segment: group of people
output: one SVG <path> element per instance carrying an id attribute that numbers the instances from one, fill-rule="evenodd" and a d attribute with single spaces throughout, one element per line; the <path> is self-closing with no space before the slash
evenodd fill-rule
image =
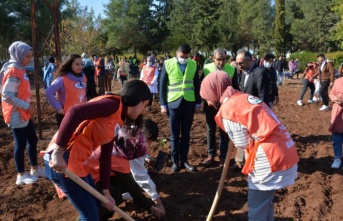
<path id="1" fill-rule="evenodd" d="M 262 67 L 257 64 L 249 51 L 242 49 L 237 52 L 236 59 L 230 65 L 226 61 L 226 51 L 220 47 L 214 51 L 213 60 L 205 65 L 203 77 L 199 78 L 199 68 L 196 61 L 190 58 L 191 50 L 189 45 L 183 44 L 178 47 L 175 57 L 164 60 L 160 69 L 155 64 L 153 56 L 148 58 L 141 71 L 140 80 L 132 80 L 125 83 L 118 94 L 110 94 L 87 98 L 88 79 L 85 71 L 89 62 L 86 55 L 71 54 L 56 71 L 58 76 L 46 90 L 49 101 L 58 112 L 59 128 L 44 154 L 45 171 L 38 166 L 36 149 L 37 139 L 31 117 L 37 111 L 30 103 L 30 83 L 24 67 L 31 62 L 32 48 L 23 42 L 14 42 L 9 49 L 11 60 L 2 67 L 2 108 L 5 122 L 10 126 L 15 140 L 15 161 L 18 174 L 16 184 L 29 184 L 37 181 L 38 177 L 47 175 L 68 198 L 80 215 L 80 220 L 98 220 L 112 215 L 103 209 L 98 200 L 72 180 L 64 175 L 64 171 L 67 167 L 87 183 L 95 188 L 108 199 L 108 203 L 101 205 L 110 211 L 116 203 L 120 203 L 130 195 L 135 204 L 150 211 L 157 217 L 164 217 L 165 210 L 153 183 L 147 174 L 144 162 L 150 141 L 156 140 L 157 125 L 147 119 L 143 121 L 143 112 L 151 105 L 152 93 L 159 91 L 161 114 L 169 118 L 172 173 L 176 173 L 183 169 L 190 172 L 196 171 L 196 167 L 187 162 L 190 143 L 190 133 L 195 112 L 200 112 L 201 97 L 204 101 L 204 111 L 206 115 L 208 157 L 204 163 L 207 167 L 212 165 L 217 151 L 215 139 L 216 125 L 220 127 L 220 164 L 225 160 L 229 140 L 237 147 L 236 164 L 239 163 L 244 174 L 248 175 L 248 220 L 274 220 L 273 198 L 276 190 L 293 184 L 297 176 L 297 163 L 299 159 L 294 142 L 287 130 L 272 110 L 274 103 L 278 102 L 277 75 L 271 64 L 275 58 L 272 53 L 264 54 Z M 334 168 L 341 164 L 343 135 L 342 126 L 342 82 L 339 78 L 334 85 L 330 75 L 324 75 L 325 64 L 321 64 L 320 81 L 334 87 L 330 92 L 330 98 L 334 103 L 332 124 L 329 130 L 333 132 L 333 139 L 335 155 Z M 27 146 L 31 169 L 30 175 L 24 171 L 24 151 Z M 149 200 L 141 193 L 140 188 L 144 189 L 152 199 Z M 98 68 L 107 67 L 100 62 Z M 241 81 L 238 80 L 238 70 L 241 74 Z M 51 95 L 58 93 L 58 100 Z M 161 76 L 157 87 L 158 75 Z"/>
<path id="2" fill-rule="evenodd" d="M 329 111 L 329 88 L 332 88 L 335 80 L 335 70 L 333 62 L 328 59 L 326 59 L 324 54 L 317 54 L 317 62 L 311 62 L 307 64 L 302 76 L 302 85 L 303 85 L 297 104 L 302 107 L 303 103 L 302 100 L 308 88 L 310 88 L 310 94 L 308 102 L 310 104 L 318 102 L 318 100 L 322 100 L 324 105 L 318 110 L 323 111 Z"/>

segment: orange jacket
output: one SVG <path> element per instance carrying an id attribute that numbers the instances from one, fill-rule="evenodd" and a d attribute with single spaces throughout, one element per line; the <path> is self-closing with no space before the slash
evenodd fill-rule
<path id="1" fill-rule="evenodd" d="M 156 66 L 150 66 L 144 65 L 142 70 L 143 74 L 141 78 L 143 82 L 144 82 L 148 85 L 150 86 L 152 81 L 154 77 L 155 69 L 156 71 Z"/>
<path id="2" fill-rule="evenodd" d="M 265 152 L 271 167 L 271 172 L 274 172 L 288 169 L 295 165 L 299 160 L 295 145 L 289 133 L 281 122 L 277 118 L 273 111 L 267 107 L 267 105 L 257 98 L 251 95 L 245 94 L 241 92 L 236 92 L 230 99 L 223 103 L 216 116 L 215 119 L 218 125 L 225 131 L 222 119 L 226 119 L 235 122 L 239 123 L 247 127 L 249 135 L 254 138 L 247 149 L 248 157 L 245 165 L 242 171 L 245 174 L 252 172 L 253 168 L 257 149 L 259 145 L 263 148 Z"/>
<path id="3" fill-rule="evenodd" d="M 63 76 L 62 79 L 64 84 L 65 90 L 65 103 L 63 108 L 64 108 L 65 113 L 67 112 L 69 108 L 73 106 L 78 104 L 85 103 L 86 101 L 86 83 L 87 81 L 85 75 L 83 78 L 83 82 L 76 82 L 70 79 L 66 76 Z"/>
<path id="4" fill-rule="evenodd" d="M 29 102 L 31 101 L 30 96 L 31 98 L 30 84 L 28 75 L 27 75 L 25 70 L 23 70 L 16 68 L 12 67 L 7 70 L 3 79 L 3 86 L 9 77 L 13 77 L 14 76 L 18 78 L 20 82 L 20 86 L 18 89 L 18 93 L 17 97 L 22 100 Z M 9 124 L 12 111 L 15 109 L 19 112 L 23 120 L 27 121 L 29 120 L 31 116 L 28 110 L 20 109 L 15 107 L 11 104 L 7 102 L 2 102 L 3 115 L 4 117 L 5 123 Z"/>

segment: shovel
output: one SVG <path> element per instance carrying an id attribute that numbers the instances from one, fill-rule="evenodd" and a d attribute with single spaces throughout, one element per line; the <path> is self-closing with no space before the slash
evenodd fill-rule
<path id="1" fill-rule="evenodd" d="M 212 219 L 218 203 L 222 192 L 224 183 L 227 175 L 227 173 L 229 166 L 234 145 L 232 141 L 230 141 L 229 146 L 229 147 L 225 161 L 221 177 L 217 191 L 213 202 L 209 213 L 207 218 L 206 221 L 211 221 Z"/>
<path id="2" fill-rule="evenodd" d="M 91 194 L 103 203 L 105 204 L 109 203 L 109 200 L 83 180 L 74 173 L 67 168 L 65 168 L 64 173 L 66 175 L 75 182 Z M 113 210 L 116 212 L 126 220 L 129 221 L 134 221 L 134 219 L 132 218 L 116 206 L 114 206 L 112 210 Z"/>
<path id="3" fill-rule="evenodd" d="M 161 171 L 165 164 L 166 163 L 168 154 L 163 151 L 160 150 L 156 159 L 156 161 L 154 167 L 155 171 L 157 172 Z"/>

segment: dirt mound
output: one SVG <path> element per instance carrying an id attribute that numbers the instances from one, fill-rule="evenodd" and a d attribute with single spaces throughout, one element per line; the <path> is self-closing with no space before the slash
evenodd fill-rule
<path id="1" fill-rule="evenodd" d="M 331 112 L 319 112 L 320 104 L 307 104 L 308 93 L 304 100 L 305 105 L 300 107 L 296 103 L 301 87 L 301 80 L 286 80 L 285 85 L 279 87 L 280 95 L 280 104 L 273 108 L 276 114 L 290 132 L 296 144 L 301 159 L 299 163 L 299 177 L 294 185 L 278 191 L 274 200 L 275 212 L 275 220 L 343 220 L 343 202 L 341 198 L 343 191 L 341 187 L 343 182 L 342 169 L 334 170 L 330 168 L 333 154 L 331 136 L 327 129 L 329 125 Z M 221 173 L 218 161 L 213 168 L 202 167 L 201 162 L 207 157 L 206 146 L 206 130 L 204 113 L 196 113 L 191 133 L 191 146 L 189 154 L 189 162 L 194 165 L 198 165 L 198 172 L 190 173 L 183 171 L 177 174 L 170 174 L 170 156 L 165 167 L 158 173 L 150 173 L 157 186 L 166 210 L 166 216 L 163 220 L 177 221 L 196 220 L 205 220 L 215 195 Z M 46 179 L 40 179 L 36 184 L 20 186 L 15 186 L 16 174 L 13 157 L 13 140 L 10 129 L 5 125 L 1 115 L 0 125 L 0 220 L 28 220 L 32 221 L 51 220 L 73 220 L 77 217 L 77 213 L 68 200 L 59 201 L 51 182 Z M 229 171 L 222 195 L 213 220 L 247 220 L 247 187 L 246 177 L 238 172 L 230 173 Z M 38 142 L 39 149 L 45 148 L 57 128 L 54 119 L 54 112 L 42 96 L 42 131 L 43 139 Z M 152 111 L 144 114 L 157 122 L 161 131 L 158 139 L 169 139 L 168 118 L 159 114 L 159 104 L 155 102 Z M 119 206 L 137 220 L 155 220 L 151 215 L 135 207 L 131 201 Z M 156 141 L 150 154 L 156 157 L 160 149 L 169 151 L 168 144 L 162 148 Z M 26 159 L 26 169 L 29 170 L 28 160 Z M 117 214 L 112 219 L 119 219 Z M 37 117 L 33 120 L 37 124 Z"/>

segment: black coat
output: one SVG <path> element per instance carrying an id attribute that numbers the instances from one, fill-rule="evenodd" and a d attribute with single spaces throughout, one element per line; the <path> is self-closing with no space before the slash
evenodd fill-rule
<path id="1" fill-rule="evenodd" d="M 249 76 L 245 85 L 244 84 L 246 76 L 243 72 L 242 74 L 242 78 L 241 83 L 242 92 L 255 96 L 259 98 L 267 104 L 268 104 L 269 100 L 270 79 L 266 70 L 264 67 L 258 67 L 255 63 L 252 69 L 252 70 L 249 74 Z"/>

